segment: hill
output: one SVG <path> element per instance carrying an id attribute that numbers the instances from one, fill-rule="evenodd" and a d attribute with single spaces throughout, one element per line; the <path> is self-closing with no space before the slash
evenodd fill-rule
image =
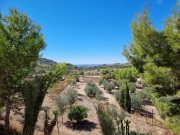
<path id="1" fill-rule="evenodd" d="M 129 63 L 116 63 L 112 64 L 87 64 L 75 65 L 79 68 L 78 69 L 88 68 L 89 69 L 104 68 L 120 68 L 129 67 L 132 65 Z"/>

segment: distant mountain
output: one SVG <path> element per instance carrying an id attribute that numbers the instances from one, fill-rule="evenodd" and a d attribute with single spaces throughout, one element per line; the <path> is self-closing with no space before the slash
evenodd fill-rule
<path id="1" fill-rule="evenodd" d="M 54 61 L 46 58 L 40 58 L 38 62 L 38 67 L 36 67 L 40 70 L 41 69 L 46 70 L 53 66 L 54 65 L 58 63 Z M 78 67 L 69 63 L 67 63 L 67 67 L 69 70 L 73 70 L 78 68 Z"/>
<path id="2" fill-rule="evenodd" d="M 74 64 L 67 63 L 67 66 L 69 70 L 81 69 L 88 68 L 88 69 L 91 68 L 89 69 L 102 68 L 120 68 L 132 66 L 131 65 L 130 63 L 122 63 L 106 64 L 86 64 L 72 65 Z M 54 65 L 58 63 L 54 61 L 49 59 L 44 58 L 40 58 L 38 62 L 37 70 L 40 71 L 44 72 L 42 71 L 46 70 L 45 71 L 47 70 Z"/>
<path id="3" fill-rule="evenodd" d="M 112 64 L 85 64 L 75 65 L 79 68 L 118 68 L 129 67 L 132 65 L 129 63 L 116 63 Z"/>
<path id="4" fill-rule="evenodd" d="M 57 64 L 57 62 L 55 62 L 55 61 L 44 58 L 40 58 L 39 61 L 40 64 L 43 64 L 51 66 Z"/>
<path id="5" fill-rule="evenodd" d="M 101 64 L 79 64 L 74 66 L 81 67 L 92 67 L 101 66 Z"/>

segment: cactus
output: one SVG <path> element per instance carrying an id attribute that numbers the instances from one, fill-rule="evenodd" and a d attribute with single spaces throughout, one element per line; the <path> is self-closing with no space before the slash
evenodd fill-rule
<path id="1" fill-rule="evenodd" d="M 123 120 L 121 120 L 121 131 L 122 135 L 125 135 L 125 127 L 123 123 Z"/>
<path id="2" fill-rule="evenodd" d="M 126 128 L 126 135 L 129 135 L 129 124 L 132 123 L 128 120 L 126 120 L 125 122 L 126 126 L 125 124 Z"/>

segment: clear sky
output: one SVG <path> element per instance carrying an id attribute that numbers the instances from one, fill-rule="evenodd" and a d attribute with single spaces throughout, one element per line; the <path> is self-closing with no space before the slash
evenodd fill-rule
<path id="1" fill-rule="evenodd" d="M 0 10 L 4 15 L 8 15 L 8 8 L 16 8 L 20 11 L 25 13 L 36 23 L 41 25 L 43 34 L 47 45 L 46 49 L 42 52 L 44 57 L 60 62 L 69 62 L 73 64 L 97 64 L 122 63 L 127 62 L 125 58 L 122 54 L 123 46 L 129 44 L 132 38 L 130 25 L 135 16 L 143 10 L 146 4 L 146 0 L 0 0 Z M 171 14 L 173 10 L 176 6 L 177 0 L 149 0 L 149 8 L 150 18 L 153 24 L 157 29 L 161 30 L 163 27 L 163 22 L 167 16 Z"/>

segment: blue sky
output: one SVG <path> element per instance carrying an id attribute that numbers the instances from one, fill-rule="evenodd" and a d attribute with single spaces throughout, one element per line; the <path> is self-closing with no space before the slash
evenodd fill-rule
<path id="1" fill-rule="evenodd" d="M 47 45 L 46 49 L 42 52 L 44 57 L 60 62 L 68 62 L 74 64 L 98 64 L 121 63 L 128 62 L 122 54 L 123 48 L 124 45 L 128 45 L 132 39 L 131 30 L 130 25 L 135 16 L 143 10 L 146 4 L 146 0 L 0 0 L 0 10 L 4 15 L 8 15 L 8 8 L 16 8 L 20 11 L 25 13 L 36 23 L 41 25 L 43 34 Z M 150 18 L 153 24 L 157 29 L 161 30 L 163 27 L 163 23 L 166 17 L 168 17 L 176 6 L 177 0 L 149 0 L 149 10 Z"/>

